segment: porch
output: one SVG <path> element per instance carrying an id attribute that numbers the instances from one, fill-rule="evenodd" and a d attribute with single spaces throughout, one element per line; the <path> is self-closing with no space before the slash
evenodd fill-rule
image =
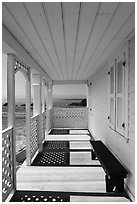
<path id="1" fill-rule="evenodd" d="M 2 34 L 3 52 L 7 58 L 7 129 L 3 130 L 2 135 L 2 197 L 3 201 L 11 201 L 15 198 L 15 202 L 31 201 L 52 202 L 57 201 L 61 202 L 90 201 L 105 201 L 123 202 L 135 199 L 135 88 L 135 4 L 130 2 L 37 2 L 2 2 L 3 17 Z M 123 181 L 124 192 L 117 192 L 118 188 L 106 193 L 105 173 L 98 159 L 92 161 L 91 156 L 92 148 L 90 140 L 101 140 L 128 172 L 128 177 Z M 26 159 L 17 171 L 16 166 L 16 141 L 15 118 L 15 75 L 21 71 L 25 79 L 25 86 L 26 154 Z M 66 107 L 62 108 L 53 106 L 53 91 L 56 86 L 64 86 L 67 85 L 85 85 L 87 105 L 83 107 Z"/>
<path id="2" fill-rule="evenodd" d="M 53 157 L 48 155 L 41 163 L 37 164 L 34 161 L 29 167 L 27 164 L 27 159 L 16 172 L 16 190 L 13 197 L 13 193 L 11 193 L 7 200 L 7 201 L 11 199 L 11 202 L 70 202 L 129 202 L 130 200 L 126 193 L 127 192 L 118 193 L 120 192 L 114 192 L 106 193 L 105 173 L 99 161 L 91 159 L 91 150 L 92 148 L 90 142 L 93 138 L 87 129 L 67 129 L 69 128 L 62 129 L 53 129 L 62 132 L 68 131 L 68 134 L 50 134 L 45 137 L 45 143 L 43 143 L 43 149 L 48 147 L 44 144 L 48 142 L 52 144 L 48 146 L 49 150 L 51 148 L 55 154 Z M 61 142 L 69 144 L 69 149 L 66 150 L 69 152 L 69 162 L 64 164 L 63 155 L 57 155 L 58 152 L 60 152 L 58 148 L 61 148 L 61 144 L 56 144 Z M 37 153 L 31 161 L 35 160 Z M 53 150 L 53 146 L 57 147 Z M 64 143 L 63 146 L 64 149 Z"/>

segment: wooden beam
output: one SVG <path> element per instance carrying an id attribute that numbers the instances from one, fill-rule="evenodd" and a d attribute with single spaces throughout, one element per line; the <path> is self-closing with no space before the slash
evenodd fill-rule
<path id="1" fill-rule="evenodd" d="M 15 50 L 16 54 L 18 55 L 26 61 L 30 67 L 35 69 L 38 70 L 39 73 L 45 78 L 47 82 L 52 82 L 52 79 L 50 77 L 41 67 L 32 57 L 25 49 L 17 40 L 8 30 L 3 24 L 2 27 L 2 40 L 7 44 L 14 50 Z"/>
<path id="2" fill-rule="evenodd" d="M 54 80 L 53 83 L 53 85 L 57 85 L 70 84 L 87 84 L 87 80 Z"/>

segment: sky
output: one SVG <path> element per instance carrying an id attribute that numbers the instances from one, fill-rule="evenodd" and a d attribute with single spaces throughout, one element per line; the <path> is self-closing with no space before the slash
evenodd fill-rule
<path id="1" fill-rule="evenodd" d="M 54 98 L 84 98 L 86 94 L 86 85 L 81 85 L 75 84 L 77 85 L 54 85 L 53 88 L 53 94 Z M 25 79 L 22 73 L 21 72 L 17 72 L 15 76 L 15 95 L 17 99 L 21 99 L 25 98 L 25 88 L 26 84 Z M 7 57 L 4 53 L 2 56 L 2 99 L 6 99 L 7 97 Z"/>

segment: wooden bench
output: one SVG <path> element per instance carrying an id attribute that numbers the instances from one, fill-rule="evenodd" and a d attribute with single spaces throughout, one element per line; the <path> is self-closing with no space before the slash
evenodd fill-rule
<path id="1" fill-rule="evenodd" d="M 91 141 L 92 147 L 93 147 L 92 154 L 92 158 L 93 160 L 97 157 L 99 160 L 106 174 L 105 176 L 106 184 L 106 192 L 113 192 L 114 190 L 118 192 L 124 192 L 124 178 L 126 178 L 128 173 L 126 170 L 117 159 L 110 151 L 105 145 L 102 141 L 98 140 L 99 141 Z"/>

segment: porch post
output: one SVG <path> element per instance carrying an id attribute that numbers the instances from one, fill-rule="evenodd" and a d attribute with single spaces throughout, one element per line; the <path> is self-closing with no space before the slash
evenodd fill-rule
<path id="1" fill-rule="evenodd" d="M 45 112 L 45 80 L 42 80 L 42 90 L 41 88 L 42 96 L 42 113 Z"/>
<path id="2" fill-rule="evenodd" d="M 43 139 L 45 139 L 45 123 L 46 125 L 45 120 L 45 81 L 43 78 L 42 83 L 41 91 L 42 99 L 42 114 L 43 126 Z M 43 115 L 44 113 L 44 116 Z M 44 117 L 44 120 L 43 118 Z"/>
<path id="3" fill-rule="evenodd" d="M 47 84 L 47 91 L 46 106 L 46 113 L 47 117 L 46 124 L 47 135 L 52 126 L 51 121 L 52 113 L 51 115 L 51 110 L 53 106 L 53 102 L 52 91 L 52 86 L 54 85 L 50 84 Z"/>
<path id="4" fill-rule="evenodd" d="M 38 115 L 38 137 L 39 151 L 42 151 L 42 133 L 41 118 L 41 113 L 42 109 L 41 104 L 42 103 L 41 96 L 41 76 L 38 74 L 34 74 L 32 75 L 33 77 L 33 115 Z"/>
<path id="5" fill-rule="evenodd" d="M 27 79 L 26 80 L 26 142 L 27 140 L 26 145 L 26 153 L 27 165 L 29 166 L 31 165 L 31 161 L 30 148 L 30 144 L 31 146 L 30 142 L 31 128 L 31 81 L 30 72 L 29 75 Z"/>
<path id="6" fill-rule="evenodd" d="M 7 93 L 8 111 L 8 127 L 12 127 L 13 128 L 12 139 L 12 164 L 11 164 L 13 168 L 13 189 L 16 190 L 16 140 L 15 123 L 15 65 L 16 61 L 15 59 L 15 55 L 11 54 L 8 54 L 7 57 Z"/>

